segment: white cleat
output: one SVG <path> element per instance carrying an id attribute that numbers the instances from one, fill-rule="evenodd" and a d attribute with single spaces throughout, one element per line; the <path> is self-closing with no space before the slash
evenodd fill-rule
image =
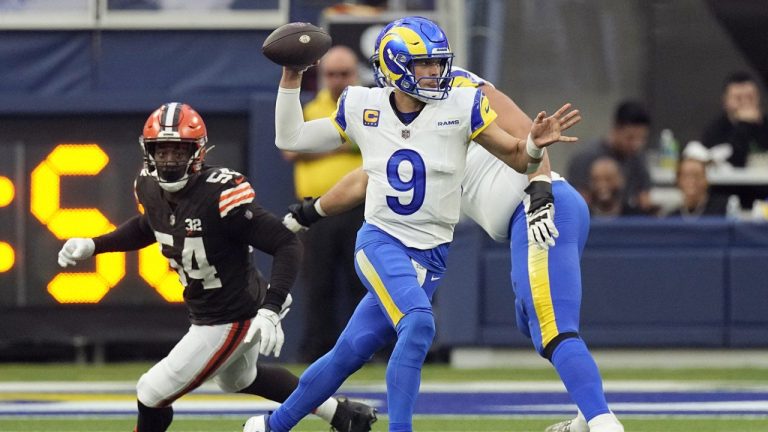
<path id="1" fill-rule="evenodd" d="M 605 413 L 595 417 L 589 421 L 589 432 L 624 432 L 623 424 L 621 424 L 613 413 Z"/>
<path id="2" fill-rule="evenodd" d="M 271 432 L 268 420 L 270 415 L 260 415 L 258 416 L 250 417 L 243 426 L 243 432 Z"/>
<path id="3" fill-rule="evenodd" d="M 589 432 L 590 430 L 583 418 L 577 417 L 576 418 L 557 423 L 546 428 L 544 432 Z"/>

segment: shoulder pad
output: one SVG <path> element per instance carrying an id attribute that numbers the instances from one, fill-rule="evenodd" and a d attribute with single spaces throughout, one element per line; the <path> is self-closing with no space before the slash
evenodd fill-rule
<path id="1" fill-rule="evenodd" d="M 216 168 L 203 172 L 204 180 L 207 184 L 219 185 L 218 200 L 219 216 L 223 218 L 237 207 L 253 202 L 255 198 L 255 192 L 245 176 L 233 170 L 226 168 Z"/>

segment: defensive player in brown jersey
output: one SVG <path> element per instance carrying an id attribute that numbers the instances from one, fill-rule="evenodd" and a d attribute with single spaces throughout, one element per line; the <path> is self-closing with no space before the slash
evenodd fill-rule
<path id="1" fill-rule="evenodd" d="M 112 232 L 96 238 L 73 238 L 66 241 L 58 256 L 58 263 L 65 268 L 99 253 L 136 250 L 157 242 L 170 264 L 179 274 L 191 323 L 190 329 L 168 355 L 143 375 L 137 385 L 138 413 L 136 432 L 165 432 L 172 421 L 174 401 L 212 378 L 223 391 L 254 394 L 282 403 L 298 385 L 298 377 L 280 366 L 257 364 L 258 354 L 279 356 L 284 339 L 280 322 L 291 302 L 289 291 L 295 280 L 301 258 L 301 246 L 294 234 L 283 226 L 281 221 L 256 203 L 254 190 L 244 176 L 231 169 L 204 166 L 207 140 L 206 127 L 200 115 L 187 104 L 168 102 L 152 113 L 145 124 L 140 141 L 144 157 L 144 167 L 135 183 L 135 195 L 144 212 L 130 219 Z M 367 405 L 342 398 L 330 398 L 314 411 L 339 431 L 369 431 L 371 423 L 376 420 L 375 410 Z M 270 282 L 263 280 L 251 262 L 250 246 L 273 256 Z"/>

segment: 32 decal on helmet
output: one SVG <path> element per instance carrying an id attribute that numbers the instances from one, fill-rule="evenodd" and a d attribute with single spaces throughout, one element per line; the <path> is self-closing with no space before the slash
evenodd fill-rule
<path id="1" fill-rule="evenodd" d="M 206 127 L 201 116 L 190 105 L 175 102 L 162 105 L 150 115 L 144 126 L 143 133 L 139 140 L 144 156 L 144 164 L 148 174 L 157 180 L 162 188 L 170 192 L 175 192 L 182 189 L 187 183 L 191 175 L 198 173 L 201 169 L 206 154 L 207 134 Z"/>

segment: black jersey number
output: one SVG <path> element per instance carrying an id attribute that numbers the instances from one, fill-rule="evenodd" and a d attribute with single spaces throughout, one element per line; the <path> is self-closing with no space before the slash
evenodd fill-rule
<path id="1" fill-rule="evenodd" d="M 185 237 L 182 252 L 182 261 L 180 264 L 177 259 L 169 258 L 170 266 L 176 270 L 183 286 L 188 286 L 188 279 L 192 279 L 201 280 L 204 289 L 214 289 L 222 287 L 222 282 L 217 276 L 217 271 L 215 267 L 208 262 L 206 253 L 202 237 Z M 155 231 L 155 235 L 159 243 L 170 247 L 174 247 L 173 238 L 171 235 Z M 197 264 L 197 268 L 193 267 L 193 262 Z"/>

